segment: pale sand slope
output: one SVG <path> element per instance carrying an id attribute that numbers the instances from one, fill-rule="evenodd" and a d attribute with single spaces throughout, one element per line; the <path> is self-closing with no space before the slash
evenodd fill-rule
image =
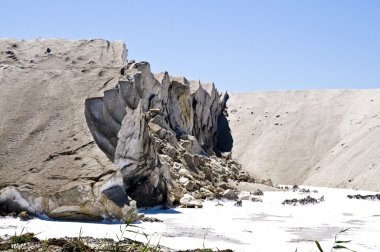
<path id="1" fill-rule="evenodd" d="M 66 186 L 91 183 L 102 175 L 117 168 L 106 157 L 94 143 L 85 121 L 84 112 L 84 103 L 86 98 L 102 95 L 103 91 L 115 85 L 118 81 L 120 70 L 125 63 L 122 57 L 126 57 L 126 50 L 122 42 L 111 42 L 104 40 L 84 40 L 72 41 L 60 39 L 40 39 L 32 41 L 13 39 L 0 39 L 0 189 L 7 186 L 16 185 L 21 190 L 41 194 L 47 194 L 55 192 Z M 49 159 L 49 154 L 54 157 Z"/>
<path id="2" fill-rule="evenodd" d="M 228 103 L 228 109 L 230 125 L 234 141 L 233 148 L 233 156 L 243 164 L 243 168 L 255 176 L 261 178 L 271 178 L 274 183 L 289 184 L 297 184 L 334 187 L 356 188 L 376 191 L 380 191 L 380 90 L 312 90 L 308 91 L 287 91 L 232 94 Z"/>

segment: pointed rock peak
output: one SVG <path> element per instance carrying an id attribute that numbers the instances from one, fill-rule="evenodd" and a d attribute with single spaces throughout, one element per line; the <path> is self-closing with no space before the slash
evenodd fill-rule
<path id="1" fill-rule="evenodd" d="M 134 69 L 138 70 L 142 72 L 149 72 L 150 74 L 150 64 L 148 62 L 142 61 L 140 62 L 136 62 L 130 65 L 129 69 Z"/>
<path id="2" fill-rule="evenodd" d="M 128 50 L 125 43 L 121 41 L 118 43 L 122 43 L 123 50 L 122 53 L 121 57 L 123 62 L 126 64 L 128 63 Z"/>
<path id="3" fill-rule="evenodd" d="M 189 81 L 184 77 L 182 76 L 178 77 L 170 76 L 170 79 L 172 83 L 176 83 L 188 86 L 189 85 Z"/>
<path id="4" fill-rule="evenodd" d="M 165 78 L 169 77 L 168 72 L 164 71 L 166 72 L 156 73 L 153 74 L 155 79 L 159 82 L 162 83 L 164 79 L 167 79 Z"/>
<path id="5" fill-rule="evenodd" d="M 210 83 L 206 83 L 202 84 L 203 89 L 211 96 L 214 91 L 215 93 L 215 86 L 213 82 L 208 82 Z"/>
<path id="6" fill-rule="evenodd" d="M 190 82 L 189 80 L 190 91 L 192 94 L 196 92 L 197 90 L 202 89 L 202 86 L 199 80 L 197 81 L 191 80 Z"/>

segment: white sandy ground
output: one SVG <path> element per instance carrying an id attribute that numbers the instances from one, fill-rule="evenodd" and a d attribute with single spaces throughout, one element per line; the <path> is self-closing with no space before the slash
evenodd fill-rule
<path id="1" fill-rule="evenodd" d="M 324 195 L 326 201 L 317 205 L 299 206 L 285 206 L 280 203 L 285 199 L 306 197 L 306 194 L 295 192 L 266 192 L 262 198 L 264 203 L 255 203 L 248 201 L 243 201 L 243 207 L 233 207 L 234 202 L 230 201 L 222 202 L 225 206 L 215 206 L 217 202 L 213 201 L 206 201 L 203 209 L 195 209 L 149 210 L 142 211 L 145 215 L 162 219 L 163 223 L 140 223 L 134 230 L 150 235 L 152 245 L 156 243 L 175 249 L 203 248 L 203 246 L 210 248 L 229 248 L 235 251 L 296 251 L 318 251 L 313 240 L 319 240 L 325 250 L 330 251 L 334 236 L 341 228 L 351 228 L 346 234 L 340 237 L 345 240 L 352 240 L 348 247 L 358 251 L 380 251 L 380 201 L 353 200 L 346 197 L 347 194 L 368 194 L 372 192 L 359 191 L 347 189 L 334 189 L 311 187 L 305 187 L 319 192 L 310 194 L 315 198 Z M 71 236 L 78 236 L 80 229 L 83 236 L 116 238 L 116 235 L 120 235 L 120 227 L 125 226 L 118 223 L 88 223 L 51 221 L 36 219 L 26 222 L 11 218 L 1 218 L 0 223 L 0 236 L 19 234 L 24 227 L 24 232 L 34 232 L 40 238 Z M 147 241 L 144 236 L 127 232 L 127 237 Z"/>

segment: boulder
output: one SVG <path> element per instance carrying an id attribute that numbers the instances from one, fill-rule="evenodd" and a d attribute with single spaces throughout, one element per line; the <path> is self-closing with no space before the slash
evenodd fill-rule
<path id="1" fill-rule="evenodd" d="M 203 206 L 200 200 L 196 200 L 193 196 L 189 194 L 185 194 L 180 200 L 180 204 L 185 207 L 190 208 L 202 208 Z"/>
<path id="2" fill-rule="evenodd" d="M 203 169 L 203 171 L 205 175 L 205 179 L 212 182 L 213 181 L 212 176 L 213 178 L 211 170 L 209 167 L 205 166 Z"/>
<path id="3" fill-rule="evenodd" d="M 242 195 L 244 196 L 239 196 L 239 199 L 242 200 L 250 200 L 251 196 L 249 195 Z"/>
<path id="4" fill-rule="evenodd" d="M 203 198 L 212 197 L 214 194 L 212 191 L 206 188 L 202 187 L 203 188 L 199 188 L 201 189 L 199 190 L 202 195 L 201 197 Z"/>
<path id="5" fill-rule="evenodd" d="M 258 197 L 251 196 L 250 199 L 252 202 L 262 202 L 262 199 Z"/>
<path id="6" fill-rule="evenodd" d="M 238 199 L 240 200 L 236 200 L 236 203 L 235 201 L 234 206 L 241 207 L 242 207 L 242 200 Z"/>
<path id="7" fill-rule="evenodd" d="M 272 187 L 274 186 L 272 180 L 270 179 L 265 179 L 267 180 L 262 180 L 261 183 L 262 184 Z"/>
<path id="8" fill-rule="evenodd" d="M 23 212 L 19 213 L 17 217 L 21 218 L 20 219 L 20 220 L 25 221 L 27 221 L 31 219 L 31 218 L 27 212 L 25 211 L 21 211 Z"/>
<path id="9" fill-rule="evenodd" d="M 227 190 L 228 189 L 233 189 L 233 187 L 228 183 L 223 183 L 225 182 L 221 183 L 218 185 L 221 189 Z"/>
<path id="10" fill-rule="evenodd" d="M 180 185 L 175 182 L 174 184 L 173 182 L 173 188 L 171 192 L 171 193 L 173 197 L 172 201 L 174 204 L 178 204 L 179 203 L 181 198 L 182 198 L 184 194 L 184 190 Z"/>
<path id="11" fill-rule="evenodd" d="M 191 180 L 188 178 L 184 177 L 180 177 L 179 179 L 179 183 L 185 187 L 188 191 L 192 191 L 194 189 L 195 185 L 195 183 Z"/>
<path id="12" fill-rule="evenodd" d="M 229 200 L 237 200 L 238 198 L 238 194 L 236 193 L 237 192 L 231 189 L 228 189 L 224 191 L 223 196 L 225 198 Z"/>
<path id="13" fill-rule="evenodd" d="M 251 194 L 258 196 L 263 196 L 264 194 L 262 190 L 258 189 L 257 189 Z"/>
<path id="14" fill-rule="evenodd" d="M 186 140 L 181 140 L 181 146 L 188 152 L 192 154 L 198 154 L 202 153 L 203 149 L 202 148 L 198 142 L 198 141 L 194 136 L 188 135 L 190 136 L 187 136 Z"/>

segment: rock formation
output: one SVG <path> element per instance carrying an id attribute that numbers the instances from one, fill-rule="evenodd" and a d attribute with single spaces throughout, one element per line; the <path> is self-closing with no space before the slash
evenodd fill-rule
<path id="1" fill-rule="evenodd" d="M 218 149 L 218 118 L 224 116 L 223 112 L 226 106 L 227 94 L 221 96 L 212 84 L 202 84 L 198 81 L 189 81 L 185 78 L 170 77 L 168 73 L 152 74 L 148 62 L 131 62 L 124 67 L 119 81 L 115 87 L 104 92 L 104 98 L 91 98 L 86 100 L 85 112 L 87 123 L 95 140 L 99 147 L 119 168 L 123 181 L 123 185 L 119 185 L 117 191 L 125 190 L 126 194 L 137 201 L 137 205 L 141 207 L 149 207 L 157 205 L 171 205 L 178 203 L 189 202 L 188 198 L 193 196 L 184 193 L 191 192 L 198 198 L 202 194 L 204 199 L 215 195 L 217 186 L 221 181 L 219 176 L 228 174 L 227 170 L 234 164 L 236 172 L 239 168 L 237 163 L 232 162 L 229 166 L 224 164 L 221 158 L 216 157 L 215 153 L 221 153 Z M 251 179 L 246 175 L 245 181 Z M 115 187 L 106 190 L 117 190 Z M 195 204 L 185 204 L 189 206 Z"/>
<path id="2" fill-rule="evenodd" d="M 225 114 L 225 108 L 228 95 L 220 95 L 212 84 L 202 84 L 198 81 L 189 81 L 182 77 L 170 77 L 168 73 L 152 74 L 148 62 L 127 62 L 127 50 L 123 43 L 100 40 L 89 40 L 71 41 L 55 39 L 31 41 L 7 39 L 0 41 L 0 113 L 2 117 L 0 125 L 0 213 L 27 211 L 35 215 L 43 214 L 55 219 L 123 219 L 136 215 L 136 206 L 174 205 L 181 204 L 186 207 L 201 207 L 201 200 L 210 197 L 222 197 L 225 191 L 235 189 L 235 181 L 253 181 L 228 154 L 223 154 L 226 148 L 222 141 L 232 144 L 232 140 Z"/>

